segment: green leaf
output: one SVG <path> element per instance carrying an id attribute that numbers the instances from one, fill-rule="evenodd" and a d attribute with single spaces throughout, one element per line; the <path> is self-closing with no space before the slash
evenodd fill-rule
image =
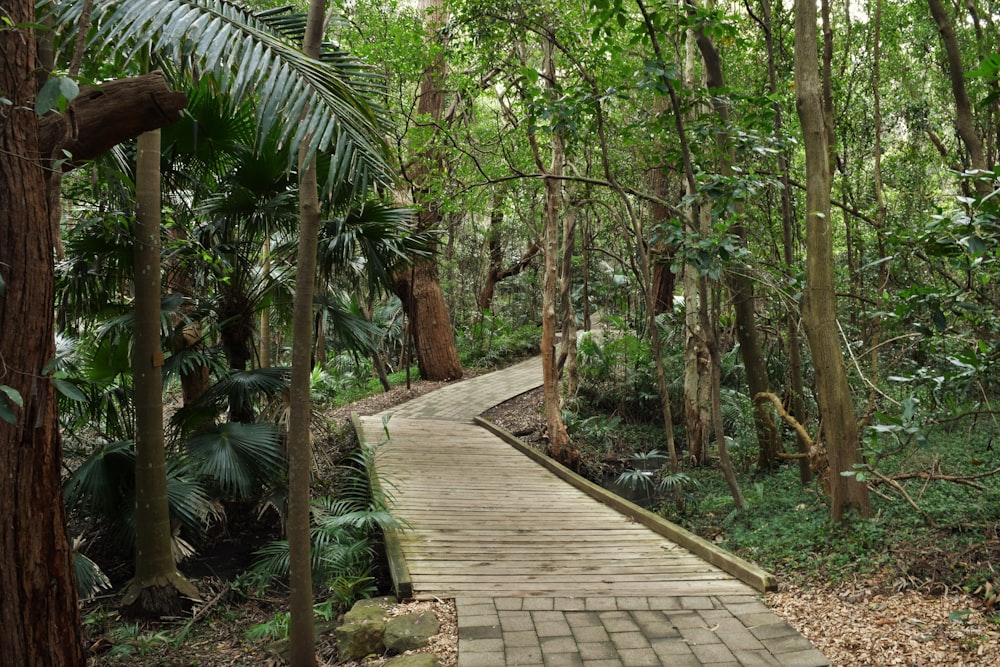
<path id="1" fill-rule="evenodd" d="M 86 402 L 87 398 L 79 388 L 73 383 L 62 378 L 54 377 L 52 380 L 53 385 L 62 395 L 71 400 L 79 402 Z"/>
<path id="2" fill-rule="evenodd" d="M 74 80 L 68 77 L 53 76 L 48 79 L 36 97 L 35 106 L 35 111 L 38 116 L 42 116 L 49 111 L 55 109 L 64 110 L 68 104 L 79 94 L 79 86 Z"/>

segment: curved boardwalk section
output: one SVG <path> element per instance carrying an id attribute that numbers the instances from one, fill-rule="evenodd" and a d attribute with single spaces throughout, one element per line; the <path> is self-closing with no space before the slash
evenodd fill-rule
<path id="1" fill-rule="evenodd" d="M 541 368 L 537 358 L 506 370 L 451 385 L 391 410 L 386 426 L 390 439 L 377 454 L 377 473 L 391 496 L 393 513 L 409 525 L 406 530 L 386 536 L 394 578 L 400 595 L 421 599 L 456 598 L 459 620 L 459 667 L 503 667 L 507 665 L 618 667 L 634 665 L 778 665 L 810 667 L 829 664 L 824 656 L 762 603 L 754 589 L 663 536 L 584 493 L 487 430 L 471 423 L 472 418 L 492 406 L 541 384 Z M 371 443 L 385 441 L 384 414 L 357 421 L 361 437 Z"/>

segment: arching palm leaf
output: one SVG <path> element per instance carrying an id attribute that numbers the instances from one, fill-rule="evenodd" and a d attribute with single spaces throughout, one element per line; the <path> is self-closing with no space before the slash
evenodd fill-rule
<path id="1" fill-rule="evenodd" d="M 387 159 L 388 149 L 381 135 L 382 121 L 364 95 L 379 89 L 378 79 L 371 70 L 342 51 L 326 49 L 322 63 L 307 57 L 286 35 L 296 35 L 303 18 L 282 10 L 257 14 L 229 0 L 124 0 L 96 3 L 94 8 L 95 42 L 100 48 L 130 44 L 136 49 L 150 48 L 162 58 L 173 59 L 181 65 L 194 59 L 203 70 L 212 72 L 223 87 L 237 100 L 255 96 L 259 136 L 267 136 L 276 125 L 281 127 L 280 140 L 292 146 L 306 145 L 308 154 L 334 152 L 339 183 L 350 182 L 352 192 L 362 192 L 372 184 L 390 182 L 392 170 Z M 74 25 L 81 13 L 85 0 L 67 0 L 52 3 L 58 25 Z"/>

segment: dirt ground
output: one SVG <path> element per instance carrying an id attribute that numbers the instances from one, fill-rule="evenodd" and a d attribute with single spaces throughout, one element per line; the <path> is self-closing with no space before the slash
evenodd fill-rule
<path id="1" fill-rule="evenodd" d="M 900 583 L 874 578 L 831 587 L 784 586 L 780 591 L 764 596 L 768 604 L 839 666 L 876 665 L 967 665 L 1000 666 L 1000 624 L 990 620 L 996 613 L 985 608 L 980 600 L 957 590 L 944 595 L 900 589 Z M 112 636 L 121 623 L 113 614 L 95 614 L 93 604 L 84 610 L 87 629 L 91 637 L 91 666 L 120 664 L 185 666 L 280 665 L 284 662 L 264 643 L 247 641 L 243 636 L 250 626 L 270 620 L 287 602 L 279 595 L 270 598 L 236 600 L 223 581 L 208 575 L 198 580 L 205 603 L 195 608 L 193 619 L 182 619 L 173 625 L 135 629 L 135 637 L 127 639 L 134 647 L 127 656 L 113 657 L 113 647 L 124 640 Z M 540 391 L 531 391 L 489 411 L 483 416 L 541 449 L 545 443 Z M 441 621 L 442 632 L 425 651 L 435 653 L 445 667 L 454 667 L 457 659 L 457 625 L 452 600 L 400 604 L 395 613 L 431 608 Z M 372 414 L 438 388 L 442 383 L 416 382 L 410 389 L 398 388 L 331 411 L 326 415 L 333 423 L 344 424 L 352 412 Z M 338 456 L 336 439 L 317 444 L 317 463 L 322 470 Z M 324 665 L 338 665 L 331 635 L 319 636 L 318 651 Z M 383 664 L 382 656 L 345 665 L 352 667 Z M 184 641 L 172 641 L 188 623 L 189 628 Z"/>

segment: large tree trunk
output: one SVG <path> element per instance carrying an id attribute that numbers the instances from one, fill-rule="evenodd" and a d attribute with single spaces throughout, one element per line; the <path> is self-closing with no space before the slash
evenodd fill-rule
<path id="1" fill-rule="evenodd" d="M 180 615 L 198 596 L 198 590 L 178 572 L 172 551 L 172 534 L 167 491 L 167 474 L 163 427 L 162 370 L 164 357 L 160 337 L 161 301 L 160 224 L 161 219 L 160 166 L 160 130 L 140 134 L 137 150 L 136 172 L 135 275 L 134 279 L 135 305 L 133 373 L 136 426 L 135 496 L 136 504 L 136 561 L 135 576 L 126 587 L 122 601 L 122 611 L 127 617 L 154 618 Z"/>
<path id="2" fill-rule="evenodd" d="M 849 510 L 868 517 L 871 510 L 867 486 L 853 477 L 840 474 L 853 470 L 854 465 L 862 461 L 857 429 L 838 331 L 834 284 L 834 264 L 830 215 L 831 201 L 831 181 L 827 131 L 824 119 L 822 90 L 818 72 L 816 24 L 816 3 L 811 0 L 798 0 L 795 5 L 795 75 L 796 103 L 802 128 L 806 160 L 807 187 L 806 214 L 807 277 L 803 301 L 803 317 L 815 368 L 818 400 L 829 460 L 828 479 L 831 495 L 831 513 L 833 520 L 840 521 Z"/>
<path id="3" fill-rule="evenodd" d="M 29 25 L 35 20 L 34 2 L 15 0 L 4 3 L 4 15 L 12 24 L 0 32 L 0 89 L 13 104 L 0 106 L 0 191 L 6 194 L 0 210 L 0 356 L 0 384 L 18 392 L 24 404 L 16 410 L 17 424 L 0 420 L 0 506 L 4 512 L 0 530 L 0 664 L 22 667 L 84 666 L 85 660 L 61 484 L 61 451 L 54 389 L 44 369 L 54 356 L 54 288 L 53 237 L 46 203 L 45 172 L 39 160 L 38 122 L 32 109 L 35 95 L 35 36 Z"/>
<path id="4" fill-rule="evenodd" d="M 429 380 L 447 380 L 461 378 L 463 373 L 456 346 L 447 306 L 444 300 L 436 264 L 432 261 L 420 261 L 413 269 L 401 269 L 395 277 L 395 291 L 403 303 L 410 321 L 412 336 L 422 378 Z M 414 203 L 419 207 L 417 227 L 422 231 L 438 228 L 442 219 L 429 182 L 434 171 L 440 172 L 443 159 L 436 146 L 435 139 L 431 139 L 411 166 L 408 175 L 412 185 Z M 416 113 L 441 121 L 443 113 L 446 64 L 442 48 L 425 71 L 421 83 Z M 439 32 L 445 20 L 440 0 L 422 0 L 420 8 L 428 13 L 428 32 Z"/>

